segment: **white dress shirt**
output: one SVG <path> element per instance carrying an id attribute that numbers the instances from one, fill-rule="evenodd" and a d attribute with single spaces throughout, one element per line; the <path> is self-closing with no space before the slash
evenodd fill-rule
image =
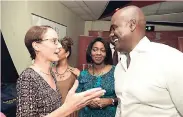
<path id="1" fill-rule="evenodd" d="M 115 77 L 115 88 L 116 94 L 119 99 L 118 107 L 117 108 L 116 117 L 183 117 L 183 53 L 173 48 L 166 45 L 152 42 L 149 41 L 147 37 L 144 37 L 138 44 L 130 53 L 131 62 L 127 70 L 126 65 L 126 60 L 124 60 L 125 56 L 121 54 L 121 61 L 117 64 L 114 75 Z"/>

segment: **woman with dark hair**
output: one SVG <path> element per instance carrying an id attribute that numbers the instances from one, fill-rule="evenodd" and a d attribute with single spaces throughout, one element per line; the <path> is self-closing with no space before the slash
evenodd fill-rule
<path id="1" fill-rule="evenodd" d="M 116 108 L 117 104 L 117 100 L 114 88 L 114 72 L 115 66 L 110 65 L 112 64 L 111 58 L 112 60 L 111 51 L 109 45 L 110 44 L 103 39 L 101 38 L 95 38 L 89 45 L 86 53 L 86 57 L 87 63 L 92 64 L 92 68 L 91 66 L 88 70 L 83 70 L 80 74 L 79 79 L 78 77 L 79 82 L 79 86 L 77 90 L 78 92 L 85 91 L 92 88 L 100 87 L 106 90 L 106 94 L 103 96 L 102 97 L 93 99 L 87 106 L 79 111 L 79 117 L 115 117 Z"/>
<path id="2" fill-rule="evenodd" d="M 71 38 L 67 37 L 66 37 L 61 40 L 60 39 L 61 46 L 59 54 L 58 52 L 59 60 L 56 66 L 56 67 L 53 68 L 53 70 L 55 74 L 57 82 L 57 85 L 61 94 L 62 97 L 61 102 L 64 103 L 64 102 L 69 90 L 71 89 L 77 77 L 79 76 L 80 72 L 77 68 L 74 68 L 69 65 L 68 60 L 70 56 L 72 51 L 71 47 L 73 44 L 73 42 Z M 66 117 L 77 117 L 77 112 L 75 112 L 73 113 Z"/>
<path id="3" fill-rule="evenodd" d="M 68 115 L 79 108 L 83 107 L 92 99 L 103 95 L 104 91 L 100 89 L 92 89 L 92 90 L 80 93 L 74 93 L 78 85 L 78 81 L 76 80 L 73 86 L 68 93 L 64 103 L 63 103 L 61 107 L 61 96 L 56 85 L 56 80 L 50 69 L 51 68 L 50 63 L 54 61 L 59 61 L 58 53 L 61 46 L 58 40 L 58 36 L 55 30 L 48 26 L 32 26 L 28 31 L 25 36 L 25 44 L 30 54 L 32 59 L 34 59 L 34 63 L 23 71 L 18 79 L 17 84 L 17 110 L 16 117 L 64 117 Z"/>

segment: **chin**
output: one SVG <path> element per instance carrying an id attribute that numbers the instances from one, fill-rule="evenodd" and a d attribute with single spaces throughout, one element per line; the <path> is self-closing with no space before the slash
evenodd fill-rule
<path id="1" fill-rule="evenodd" d="M 55 57 L 56 58 L 51 58 L 50 60 L 51 62 L 55 62 L 59 61 L 59 58 Z"/>
<path id="2" fill-rule="evenodd" d="M 104 62 L 96 62 L 93 64 L 100 65 Z"/>

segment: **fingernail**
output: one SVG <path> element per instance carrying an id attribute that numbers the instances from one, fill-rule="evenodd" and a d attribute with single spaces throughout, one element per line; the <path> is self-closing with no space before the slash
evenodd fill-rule
<path id="1" fill-rule="evenodd" d="M 101 87 L 97 87 L 97 89 L 103 89 Z"/>
<path id="2" fill-rule="evenodd" d="M 106 92 L 104 89 L 102 94 L 103 96 Z"/>

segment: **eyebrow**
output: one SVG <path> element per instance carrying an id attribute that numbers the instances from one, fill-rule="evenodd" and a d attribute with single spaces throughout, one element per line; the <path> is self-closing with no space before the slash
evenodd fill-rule
<path id="1" fill-rule="evenodd" d="M 44 38 L 47 39 L 60 39 L 58 38 Z"/>
<path id="2" fill-rule="evenodd" d="M 104 48 L 102 47 L 103 48 L 93 47 L 93 49 L 105 49 L 105 46 Z"/>
<path id="3" fill-rule="evenodd" d="M 117 27 L 119 27 L 117 25 L 113 24 L 112 24 L 110 28 L 110 32 L 116 28 Z"/>
<path id="4" fill-rule="evenodd" d="M 114 27 L 118 27 L 116 26 L 118 25 L 112 24 L 112 29 L 114 29 Z"/>

